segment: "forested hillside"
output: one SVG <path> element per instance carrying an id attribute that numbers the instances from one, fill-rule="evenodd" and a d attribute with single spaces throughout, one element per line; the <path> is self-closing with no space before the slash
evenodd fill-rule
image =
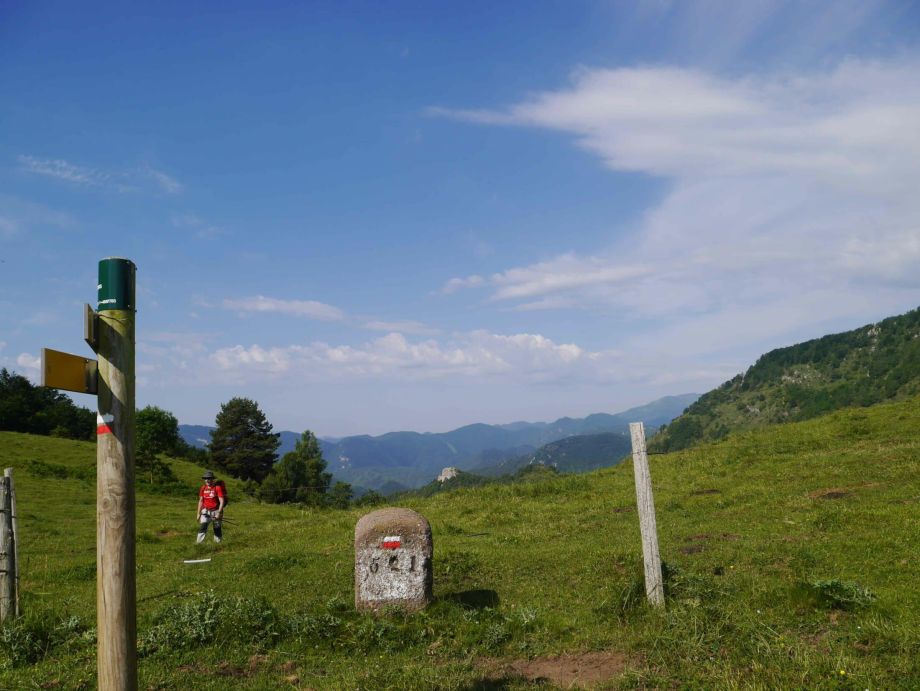
<path id="1" fill-rule="evenodd" d="M 530 453 L 520 455 L 497 463 L 474 468 L 472 472 L 489 477 L 497 477 L 512 474 L 527 466 L 540 465 L 554 468 L 562 473 L 584 472 L 618 464 L 631 452 L 630 436 L 625 432 L 612 432 L 608 433 L 578 435 L 551 442 Z"/>
<path id="2" fill-rule="evenodd" d="M 776 423 L 809 419 L 830 411 L 850 406 L 867 406 L 884 401 L 904 398 L 920 392 L 920 308 L 916 310 L 847 332 L 830 335 L 766 353 L 746 371 L 701 397 L 650 442 L 650 448 L 664 451 L 682 449 L 701 441 L 719 439 L 732 432 Z"/>

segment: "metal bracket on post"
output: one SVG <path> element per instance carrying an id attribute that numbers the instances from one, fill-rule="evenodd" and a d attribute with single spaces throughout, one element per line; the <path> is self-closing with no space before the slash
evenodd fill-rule
<path id="1" fill-rule="evenodd" d="M 99 317 L 89 304 L 85 304 L 84 315 L 84 339 L 91 349 L 96 353 L 98 345 L 98 321 Z"/>

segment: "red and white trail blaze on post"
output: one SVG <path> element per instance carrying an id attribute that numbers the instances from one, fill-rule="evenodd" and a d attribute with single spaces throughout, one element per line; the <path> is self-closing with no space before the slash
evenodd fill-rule
<path id="1" fill-rule="evenodd" d="M 97 435 L 112 434 L 113 431 L 110 425 L 114 420 L 114 416 L 110 414 L 106 414 L 104 415 L 97 413 L 97 429 L 96 431 Z"/>
<path id="2" fill-rule="evenodd" d="M 375 612 L 393 605 L 409 611 L 421 610 L 432 601 L 432 563 L 433 545 L 430 525 L 424 517 L 412 510 L 400 508 L 387 508 L 367 514 L 358 521 L 355 534 L 355 601 L 357 610 Z"/>

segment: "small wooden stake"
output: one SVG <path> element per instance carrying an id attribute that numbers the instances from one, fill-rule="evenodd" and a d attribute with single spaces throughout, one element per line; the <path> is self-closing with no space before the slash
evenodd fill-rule
<path id="1" fill-rule="evenodd" d="M 663 581 L 657 534 L 656 520 L 650 474 L 646 449 L 646 443 L 643 423 L 630 423 L 637 502 L 643 551 L 646 591 L 649 602 L 654 606 L 659 607 L 664 605 Z"/>

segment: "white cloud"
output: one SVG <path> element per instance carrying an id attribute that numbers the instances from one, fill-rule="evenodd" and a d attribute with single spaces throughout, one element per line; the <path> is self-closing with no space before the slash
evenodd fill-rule
<path id="1" fill-rule="evenodd" d="M 21 353 L 16 360 L 17 364 L 30 372 L 30 374 L 35 374 L 41 369 L 41 359 L 28 353 Z"/>
<path id="2" fill-rule="evenodd" d="M 290 354 L 286 348 L 275 348 L 265 349 L 257 345 L 247 348 L 236 346 L 218 350 L 213 356 L 214 361 L 220 369 L 265 372 L 287 372 L 290 368 Z"/>
<path id="3" fill-rule="evenodd" d="M 30 173 L 44 176 L 83 186 L 114 190 L 120 192 L 127 192 L 146 187 L 171 194 L 176 194 L 182 191 L 183 187 L 179 181 L 165 173 L 147 165 L 136 168 L 117 170 L 106 170 L 75 164 L 63 159 L 42 159 L 29 155 L 20 155 L 17 159 L 22 169 Z"/>
<path id="4" fill-rule="evenodd" d="M 326 321 L 337 321 L 345 319 L 345 314 L 339 308 L 323 303 L 310 300 L 285 300 L 260 296 L 238 299 L 225 299 L 222 304 L 225 308 L 242 312 L 280 313 Z"/>
<path id="5" fill-rule="evenodd" d="M 209 358 L 219 371 L 244 378 L 257 373 L 284 373 L 286 377 L 307 379 L 326 378 L 391 378 L 423 380 L 451 377 L 490 377 L 499 375 L 516 380 L 551 380 L 573 376 L 595 376 L 616 359 L 616 354 L 588 352 L 574 344 L 558 344 L 539 334 L 500 335 L 480 330 L 454 336 L 446 341 L 431 339 L 412 342 L 400 333 L 391 333 L 356 347 L 318 342 L 306 346 L 296 345 L 268 348 L 258 345 L 221 348 Z"/>
<path id="6" fill-rule="evenodd" d="M 493 297 L 496 300 L 530 298 L 599 286 L 617 286 L 652 273 L 653 269 L 645 266 L 617 266 L 596 258 L 581 259 L 572 254 L 565 254 L 551 261 L 522 268 L 510 269 L 502 273 L 493 275 L 490 282 L 496 287 Z"/>
<path id="7" fill-rule="evenodd" d="M 917 167 L 911 157 L 920 147 L 917 122 L 920 63 L 869 63 L 848 61 L 829 73 L 805 76 L 722 78 L 697 70 L 667 68 L 579 69 L 570 88 L 540 94 L 503 111 L 437 110 L 439 114 L 481 123 L 536 126 L 571 133 L 580 145 L 601 157 L 610 168 L 684 179 L 712 178 L 738 175 L 809 174 L 827 181 L 855 184 Z"/>
<path id="8" fill-rule="evenodd" d="M 578 70 L 569 87 L 539 94 L 501 110 L 431 110 L 436 114 L 476 123 L 539 128 L 563 132 L 613 170 L 653 175 L 669 183 L 662 200 L 628 230 L 632 233 L 589 255 L 563 254 L 535 264 L 513 267 L 478 281 L 455 277 L 445 284 L 444 293 L 480 285 L 490 288 L 490 300 L 505 302 L 520 310 L 589 307 L 613 308 L 633 319 L 656 318 L 662 331 L 681 332 L 684 319 L 703 320 L 719 338 L 717 343 L 694 330 L 688 332 L 713 351 L 749 340 L 738 324 L 759 332 L 765 328 L 777 338 L 832 315 L 855 321 L 868 313 L 863 296 L 872 295 L 876 316 L 915 306 L 920 280 L 920 200 L 915 183 L 920 177 L 920 60 L 906 58 L 884 62 L 848 60 L 823 73 L 725 77 L 693 69 L 650 67 Z M 741 314 L 757 314 L 765 321 L 739 320 Z M 692 342 L 678 341 L 671 348 L 696 348 Z"/>
<path id="9" fill-rule="evenodd" d="M 472 275 L 465 278 L 453 278 L 446 282 L 442 290 L 443 293 L 448 294 L 453 293 L 463 288 L 476 287 L 485 284 L 485 280 L 482 276 L 476 275 Z"/>

